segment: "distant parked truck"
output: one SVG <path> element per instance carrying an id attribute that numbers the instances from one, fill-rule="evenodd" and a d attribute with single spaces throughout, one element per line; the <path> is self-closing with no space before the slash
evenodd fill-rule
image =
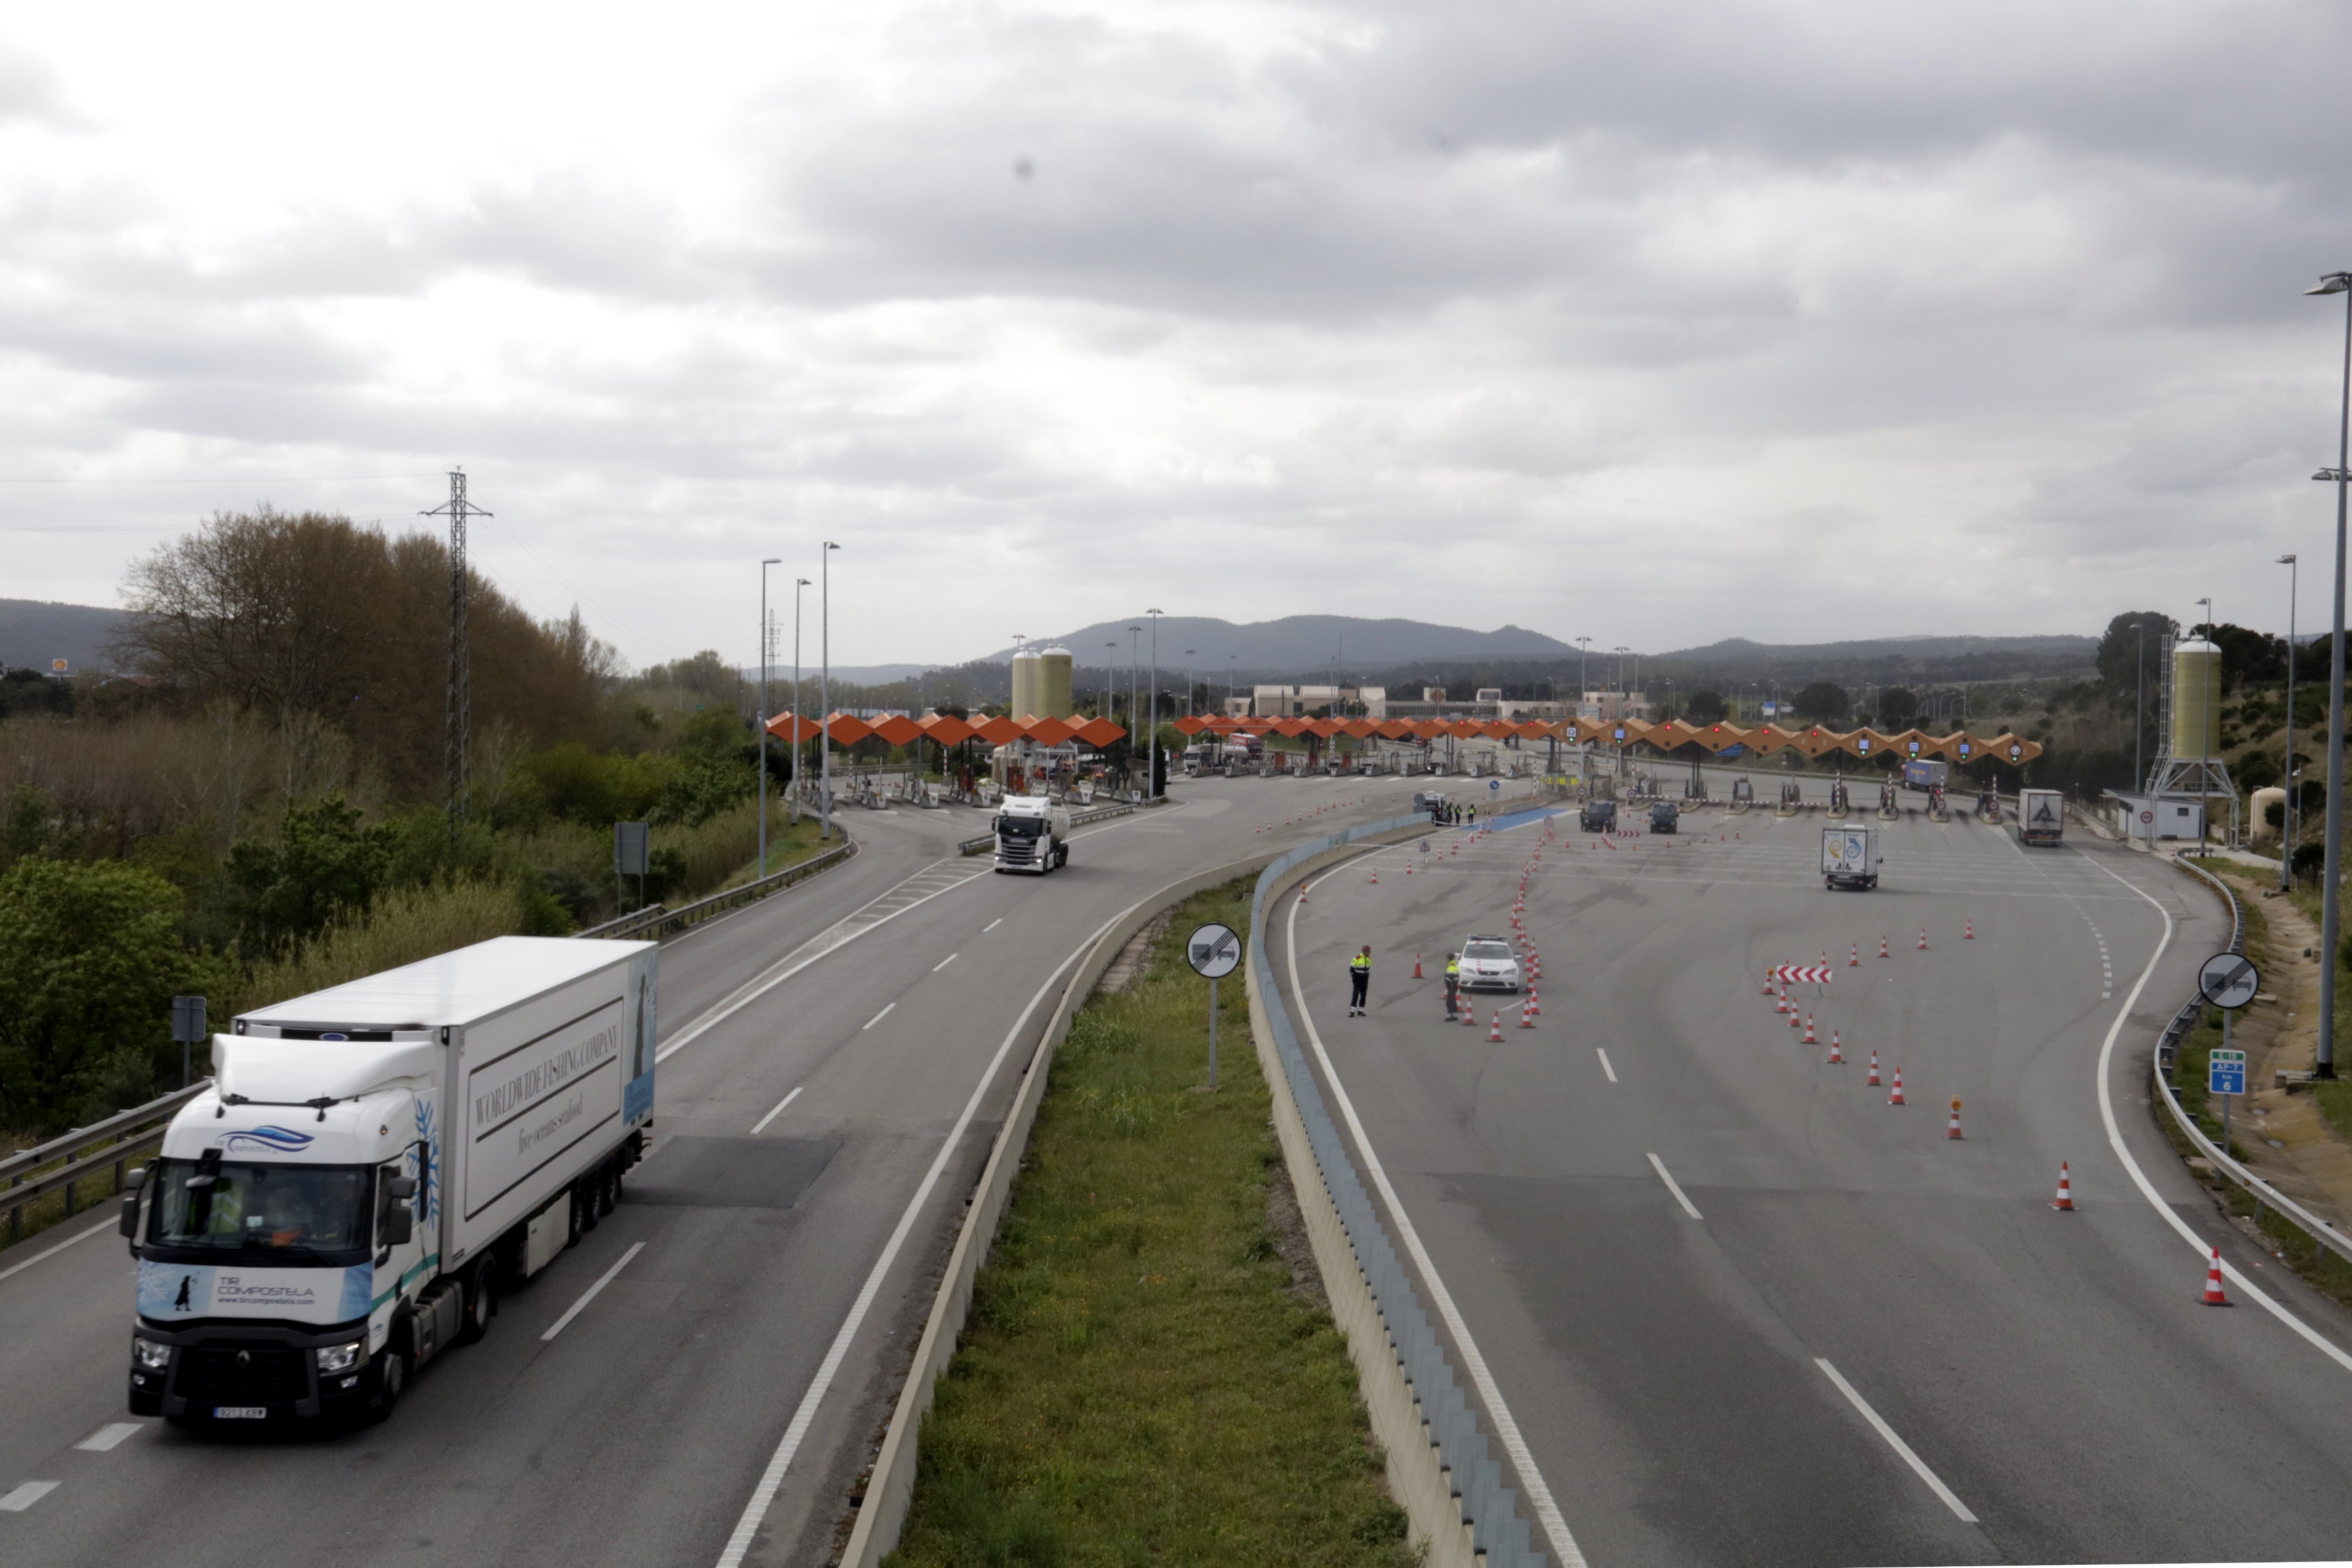
<path id="1" fill-rule="evenodd" d="M 1822 869 L 1827 888 L 1867 890 L 1877 886 L 1883 858 L 1877 828 L 1870 826 L 1843 826 L 1824 828 L 1822 847 Z"/>
<path id="2" fill-rule="evenodd" d="M 285 1425 L 313 1418 L 383 1418 L 418 1370 L 451 1345 L 481 1338 L 501 1291 L 543 1268 L 617 1201 L 623 1172 L 642 1155 L 654 1109 L 656 980 L 655 943 L 503 937 L 243 1015 L 213 1045 L 217 1079 L 167 1126 L 160 1156 L 131 1177 L 120 1220 L 138 1263 L 129 1401 L 131 1413 L 182 1423 Z"/>
<path id="3" fill-rule="evenodd" d="M 2064 800 L 2061 791 L 2047 789 L 2024 789 L 2020 792 L 2019 816 L 2021 842 L 2025 845 L 2042 847 L 2058 847 L 2062 842 L 2064 816 Z"/>
<path id="4" fill-rule="evenodd" d="M 1925 792 L 1949 786 L 1949 762 L 1936 760 L 1910 760 L 1903 763 L 1903 783 L 1906 789 Z"/>

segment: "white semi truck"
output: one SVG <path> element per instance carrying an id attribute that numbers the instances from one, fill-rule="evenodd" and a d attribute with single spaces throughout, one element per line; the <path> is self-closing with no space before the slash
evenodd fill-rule
<path id="1" fill-rule="evenodd" d="M 121 1227 L 139 1263 L 129 1394 L 131 1412 L 184 1423 L 290 1423 L 309 1418 L 383 1417 L 417 1371 L 452 1344 L 478 1339 L 488 1329 L 499 1291 L 540 1271 L 617 1201 L 623 1172 L 643 1155 L 654 1107 L 657 964 L 652 943 L 506 936 L 243 1015 L 214 1040 L 215 1081 L 168 1125 L 161 1150 L 122 1199 Z"/>
<path id="2" fill-rule="evenodd" d="M 995 839 L 993 868 L 997 872 L 1014 871 L 1042 875 L 1066 864 L 1072 823 L 1066 807 L 1043 796 L 1008 796 L 992 822 Z"/>

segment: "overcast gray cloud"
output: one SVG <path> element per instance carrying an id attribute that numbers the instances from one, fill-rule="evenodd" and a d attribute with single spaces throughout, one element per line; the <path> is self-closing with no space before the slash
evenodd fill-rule
<path id="1" fill-rule="evenodd" d="M 1245 619 L 1318 610 L 1531 627 L 1654 649 L 1714 638 L 2084 630 L 2142 603 L 2283 625 L 2274 553 L 2324 554 L 2331 509 L 2307 473 L 2332 457 L 2341 307 L 2297 292 L 2347 258 L 2349 14 L 2325 3 L 1975 7 L 1363 4 L 726 6 L 574 13 L 423 5 L 395 31 L 289 5 L 205 17 L 163 6 L 16 17 L 0 39 L 1 500 L 15 595 L 108 601 L 128 555 L 223 505 L 323 505 L 408 527 L 460 460 L 496 517 L 475 535 L 484 566 L 544 615 L 575 603 L 641 662 L 710 645 L 750 658 L 760 555 L 814 567 L 820 538 L 837 538 L 835 653 L 846 662 L 952 658 L 1145 606 Z"/>

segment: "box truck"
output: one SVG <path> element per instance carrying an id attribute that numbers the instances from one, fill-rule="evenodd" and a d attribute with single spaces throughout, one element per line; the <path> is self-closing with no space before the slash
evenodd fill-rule
<path id="1" fill-rule="evenodd" d="M 1883 859 L 1878 831 L 1874 826 L 1839 826 L 1823 829 L 1822 850 L 1822 869 L 1826 888 L 1868 889 L 1876 887 Z"/>
<path id="2" fill-rule="evenodd" d="M 2061 791 L 2046 789 L 2022 789 L 2019 797 L 2020 840 L 2024 846 L 2056 847 L 2061 845 L 2065 811 L 2063 795 Z"/>
<path id="3" fill-rule="evenodd" d="M 1925 792 L 1948 787 L 1949 763 L 1942 760 L 1911 760 L 1903 763 L 1902 778 L 1905 789 Z"/>
<path id="4" fill-rule="evenodd" d="M 131 1412 L 183 1423 L 273 1423 L 387 1415 L 412 1377 L 446 1349 L 486 1333 L 500 1291 L 541 1270 L 619 1199 L 622 1173 L 642 1156 L 654 1110 L 656 951 L 651 943 L 506 936 L 240 1016 L 214 1042 L 215 1080 L 167 1126 L 161 1150 L 122 1198 L 121 1226 L 139 1263 L 129 1394 Z"/>

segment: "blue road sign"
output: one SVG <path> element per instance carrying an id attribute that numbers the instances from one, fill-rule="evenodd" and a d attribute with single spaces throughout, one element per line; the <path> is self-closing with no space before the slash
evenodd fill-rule
<path id="1" fill-rule="evenodd" d="M 2243 1050 L 2215 1048 L 2210 1054 L 2209 1065 L 2209 1094 L 2242 1096 L 2246 1092 L 2246 1054 Z"/>

